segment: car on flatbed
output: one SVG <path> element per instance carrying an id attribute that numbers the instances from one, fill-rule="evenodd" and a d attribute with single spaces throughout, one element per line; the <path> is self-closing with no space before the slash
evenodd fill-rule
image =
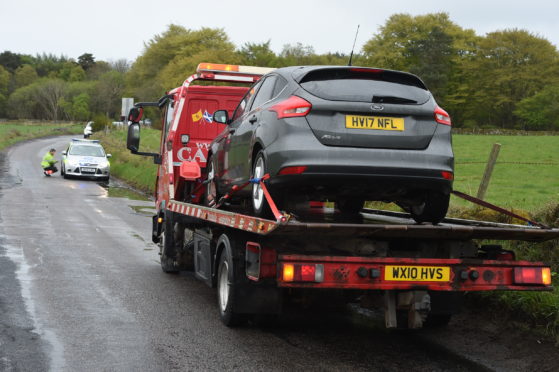
<path id="1" fill-rule="evenodd" d="M 102 146 L 98 140 L 91 140 L 73 139 L 69 144 L 66 150 L 62 152 L 61 176 L 65 178 L 75 177 L 78 178 L 91 178 L 108 181 L 110 177 L 110 163 L 108 159 L 111 157 L 111 154 L 106 154 Z"/>
<path id="2" fill-rule="evenodd" d="M 404 72 L 372 68 L 340 66 L 297 66 L 277 69 L 265 75 L 249 89 L 230 118 L 227 111 L 216 111 L 213 120 L 228 125 L 210 146 L 208 164 L 208 200 L 215 200 L 250 180 L 269 174 L 269 189 L 280 209 L 286 209 L 287 200 L 335 201 L 339 210 L 347 214 L 357 214 L 367 200 L 394 202 L 410 212 L 415 221 L 438 223 L 445 217 L 452 188 L 454 160 L 451 141 L 451 120 L 448 114 L 438 106 L 430 91 L 417 76 Z M 260 185 L 255 182 L 251 188 L 240 189 L 231 200 L 250 199 L 254 213 L 258 216 L 269 216 L 270 212 Z"/>

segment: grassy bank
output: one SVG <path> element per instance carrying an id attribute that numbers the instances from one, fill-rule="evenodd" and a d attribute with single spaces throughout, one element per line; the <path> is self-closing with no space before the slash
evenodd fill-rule
<path id="1" fill-rule="evenodd" d="M 0 123 L 0 150 L 19 142 L 31 139 L 36 138 L 54 135 L 59 135 L 80 134 L 83 130 L 83 124 L 51 123 L 44 123 L 9 122 L 11 123 Z"/>

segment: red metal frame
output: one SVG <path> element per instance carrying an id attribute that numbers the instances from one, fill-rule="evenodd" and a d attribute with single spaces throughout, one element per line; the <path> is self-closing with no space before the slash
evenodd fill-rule
<path id="1" fill-rule="evenodd" d="M 537 291 L 552 290 L 552 286 L 538 285 L 519 285 L 514 283 L 514 269 L 521 267 L 549 267 L 543 263 L 523 261 L 503 261 L 472 259 L 434 259 L 424 258 L 420 259 L 383 257 L 374 258 L 366 257 L 348 257 L 297 255 L 280 255 L 278 259 L 277 272 L 278 286 L 283 287 L 379 290 L 423 290 L 446 291 L 473 291 L 506 290 Z M 387 265 L 443 267 L 450 267 L 450 282 L 393 281 L 385 280 L 385 269 Z M 324 281 L 319 283 L 313 282 L 292 282 L 284 281 L 282 277 L 283 264 L 287 263 L 294 264 L 322 264 L 324 268 Z M 376 278 L 359 276 L 358 270 L 363 268 L 369 272 L 373 269 L 378 271 L 380 275 Z M 473 272 L 477 272 L 478 278 L 474 279 Z M 467 274 L 462 278 L 462 270 Z"/>

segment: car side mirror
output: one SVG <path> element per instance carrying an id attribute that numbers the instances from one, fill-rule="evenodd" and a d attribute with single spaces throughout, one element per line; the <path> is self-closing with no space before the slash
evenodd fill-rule
<path id="1" fill-rule="evenodd" d="M 139 123 L 135 122 L 134 122 L 129 125 L 128 129 L 127 140 L 127 149 L 131 151 L 132 153 L 136 153 L 139 151 L 140 143 L 140 127 Z"/>
<path id="2" fill-rule="evenodd" d="M 128 116 L 128 120 L 133 123 L 137 123 L 140 122 L 141 119 L 143 114 L 143 108 L 140 108 L 134 107 L 132 108 L 131 108 Z"/>
<path id="3" fill-rule="evenodd" d="M 62 154 L 64 156 L 68 155 L 67 154 L 67 151 L 62 151 L 61 155 Z"/>
<path id="4" fill-rule="evenodd" d="M 107 158 L 111 158 L 113 156 L 110 154 L 106 154 L 106 155 Z"/>
<path id="5" fill-rule="evenodd" d="M 229 123 L 228 111 L 226 110 L 217 110 L 219 111 L 215 111 L 213 117 L 213 121 L 218 123 L 227 124 Z"/>

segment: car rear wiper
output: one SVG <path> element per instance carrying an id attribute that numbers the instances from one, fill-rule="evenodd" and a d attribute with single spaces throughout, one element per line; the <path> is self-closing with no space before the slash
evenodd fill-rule
<path id="1" fill-rule="evenodd" d="M 401 97 L 389 96 L 378 96 L 374 95 L 372 99 L 373 104 L 374 103 L 380 103 L 401 104 L 417 104 L 417 101 Z"/>

